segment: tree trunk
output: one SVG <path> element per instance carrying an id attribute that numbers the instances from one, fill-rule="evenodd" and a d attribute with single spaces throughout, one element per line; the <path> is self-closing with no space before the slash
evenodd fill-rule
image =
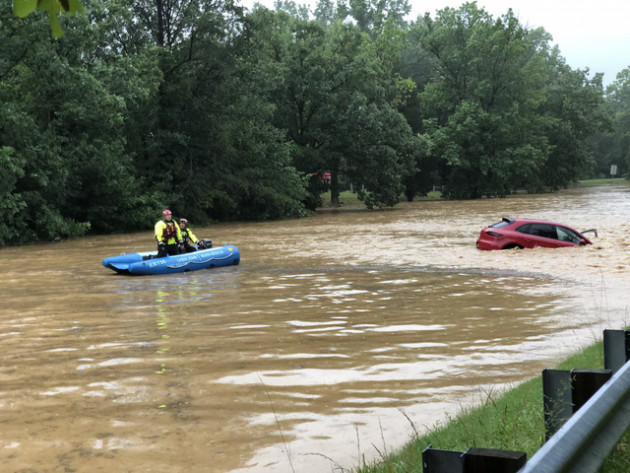
<path id="1" fill-rule="evenodd" d="M 339 200 L 339 196 L 340 194 L 338 182 L 338 176 L 339 164 L 340 160 L 337 158 L 332 161 L 332 166 L 330 170 L 331 176 L 331 182 L 330 186 L 331 196 L 331 205 L 334 207 L 340 207 Z"/>
<path id="2" fill-rule="evenodd" d="M 163 0 L 156 0 L 157 14 L 157 41 L 159 45 L 163 47 L 165 43 L 164 42 L 164 21 L 163 14 L 164 16 L 163 7 Z"/>

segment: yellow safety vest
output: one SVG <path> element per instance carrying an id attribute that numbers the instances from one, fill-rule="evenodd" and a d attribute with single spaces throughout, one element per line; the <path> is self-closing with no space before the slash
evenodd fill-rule
<path id="1" fill-rule="evenodd" d="M 183 240 L 181 231 L 179 225 L 174 221 L 167 222 L 163 220 L 159 220 L 155 225 L 155 237 L 158 243 L 163 243 L 168 245 L 175 244 Z"/>

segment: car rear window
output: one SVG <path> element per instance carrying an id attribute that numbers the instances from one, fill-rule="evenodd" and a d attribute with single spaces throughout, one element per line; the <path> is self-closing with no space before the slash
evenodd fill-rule
<path id="1" fill-rule="evenodd" d="M 509 221 L 503 220 L 501 221 L 496 223 L 490 226 L 490 228 L 498 229 L 508 225 L 512 222 Z"/>

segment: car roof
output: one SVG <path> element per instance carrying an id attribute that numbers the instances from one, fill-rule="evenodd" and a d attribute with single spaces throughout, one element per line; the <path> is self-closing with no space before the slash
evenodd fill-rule
<path id="1" fill-rule="evenodd" d="M 531 223 L 548 224 L 561 226 L 571 228 L 569 225 L 545 220 L 517 217 L 518 218 L 507 217 L 503 217 L 502 220 L 507 222 L 510 224 L 522 224 Z"/>

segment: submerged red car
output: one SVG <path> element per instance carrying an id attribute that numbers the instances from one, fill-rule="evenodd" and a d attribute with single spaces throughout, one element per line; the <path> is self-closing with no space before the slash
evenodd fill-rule
<path id="1" fill-rule="evenodd" d="M 503 218 L 501 221 L 482 229 L 476 245 L 479 250 L 494 250 L 520 248 L 530 248 L 541 247 L 554 248 L 593 244 L 590 240 L 583 235 L 592 231 L 597 237 L 597 231 L 593 229 L 580 232 L 565 225 L 541 220 L 537 220 L 517 218 Z"/>

